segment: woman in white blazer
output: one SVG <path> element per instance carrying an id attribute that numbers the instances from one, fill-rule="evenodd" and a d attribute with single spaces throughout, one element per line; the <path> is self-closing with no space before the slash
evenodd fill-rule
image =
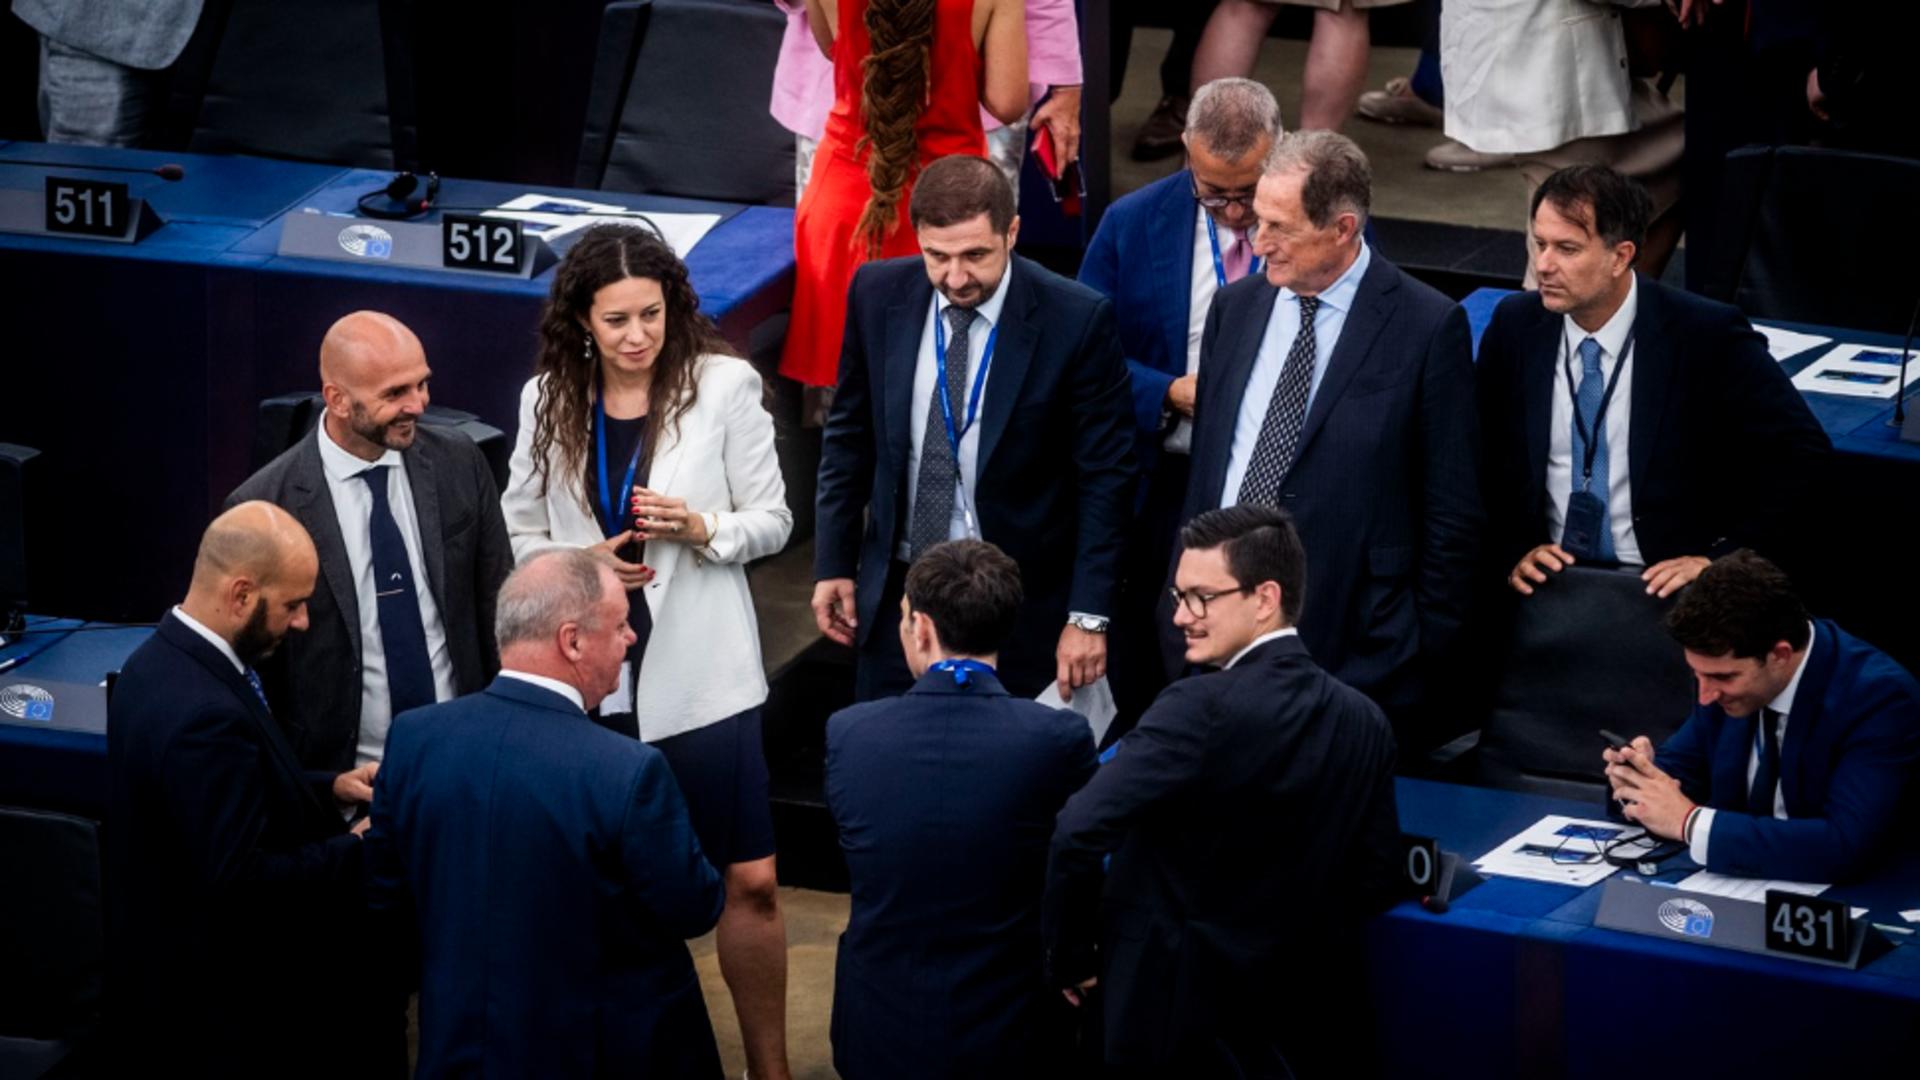
<path id="1" fill-rule="evenodd" d="M 703 851 L 725 877 L 728 896 L 718 927 L 717 949 L 741 1024 L 752 1076 L 784 1077 L 785 937 L 777 900 L 773 837 L 759 708 L 768 695 L 745 563 L 781 550 L 793 527 L 760 380 L 752 365 L 736 356 L 699 308 L 684 265 L 653 232 L 629 226 L 598 226 L 586 232 L 559 266 L 543 315 L 536 373 L 523 389 L 516 443 L 502 505 L 516 559 L 550 547 L 587 548 L 610 564 L 628 589 L 636 641 L 622 685 L 599 709 L 598 723 L 639 737 L 662 752 L 675 772 Z"/>

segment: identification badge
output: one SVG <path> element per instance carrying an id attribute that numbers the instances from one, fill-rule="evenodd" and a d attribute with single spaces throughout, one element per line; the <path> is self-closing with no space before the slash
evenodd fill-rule
<path id="1" fill-rule="evenodd" d="M 1568 502 L 1561 546 L 1578 559 L 1596 559 L 1600 556 L 1602 530 L 1606 528 L 1606 507 L 1598 496 L 1588 491 L 1578 491 L 1571 494 Z"/>

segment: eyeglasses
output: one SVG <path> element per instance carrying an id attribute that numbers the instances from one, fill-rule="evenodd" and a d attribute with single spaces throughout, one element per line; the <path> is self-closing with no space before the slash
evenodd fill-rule
<path id="1" fill-rule="evenodd" d="M 1189 613 L 1196 618 L 1206 618 L 1209 603 L 1221 597 L 1238 593 L 1248 593 L 1254 590 L 1252 586 L 1242 586 L 1237 588 L 1212 592 L 1202 592 L 1198 590 L 1184 591 L 1176 587 L 1169 587 L 1168 591 L 1177 606 L 1184 605 Z"/>
<path id="2" fill-rule="evenodd" d="M 1192 194 L 1201 206 L 1210 210 L 1220 210 L 1232 205 L 1241 205 L 1251 209 L 1256 194 L 1251 191 L 1233 194 L 1203 194 L 1195 182 L 1192 187 Z"/>

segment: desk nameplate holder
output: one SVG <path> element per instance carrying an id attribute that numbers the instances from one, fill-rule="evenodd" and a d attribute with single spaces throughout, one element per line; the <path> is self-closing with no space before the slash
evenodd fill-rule
<path id="1" fill-rule="evenodd" d="M 1829 960 L 1770 949 L 1766 946 L 1767 911 L 1762 903 L 1645 884 L 1637 879 L 1615 876 L 1604 883 L 1601 903 L 1595 919 L 1595 926 L 1653 937 L 1853 970 L 1881 951 L 1868 946 L 1869 937 L 1877 938 L 1864 919 L 1854 919 L 1844 960 Z"/>
<path id="2" fill-rule="evenodd" d="M 531 279 L 557 262 L 557 257 L 541 238 L 526 235 L 516 268 L 504 271 L 475 270 L 445 264 L 445 235 L 441 222 L 406 222 L 342 216 L 296 210 L 283 218 L 278 255 L 348 262 L 368 266 L 395 266 L 456 274 Z"/>
<path id="3" fill-rule="evenodd" d="M 49 175 L 46 179 L 46 187 L 39 190 L 21 189 L 0 189 L 0 233 L 43 236 L 121 244 L 136 244 L 166 223 L 144 199 L 124 196 L 126 185 L 77 180 Z M 48 193 L 57 185 L 83 189 L 119 188 L 124 209 L 117 226 L 110 231 L 49 228 Z"/>

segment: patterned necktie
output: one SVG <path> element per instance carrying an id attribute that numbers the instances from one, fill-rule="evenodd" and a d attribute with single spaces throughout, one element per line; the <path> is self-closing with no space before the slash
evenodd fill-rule
<path id="1" fill-rule="evenodd" d="M 1755 749 L 1758 759 L 1749 793 L 1748 810 L 1755 816 L 1769 818 L 1774 816 L 1780 764 L 1780 751 L 1778 737 L 1778 720 L 1781 714 L 1770 708 L 1762 708 L 1756 716 Z"/>
<path id="2" fill-rule="evenodd" d="M 256 671 L 250 667 L 244 670 L 245 677 L 251 688 L 263 706 L 271 716 L 272 710 L 264 691 L 263 685 Z"/>
<path id="3" fill-rule="evenodd" d="M 1604 562 L 1614 561 L 1616 556 L 1610 523 L 1610 462 L 1605 429 L 1598 426 L 1601 402 L 1605 392 L 1605 380 L 1601 374 L 1601 347 L 1595 338 L 1588 336 L 1578 346 L 1582 367 L 1581 379 L 1575 395 L 1578 414 L 1572 433 L 1572 491 L 1589 490 L 1599 501 L 1603 510 L 1597 535 L 1598 551 L 1572 553 L 1579 557 L 1592 557 Z M 1593 466 L 1590 481 L 1582 486 L 1587 441 L 1582 428 L 1594 436 Z"/>
<path id="4" fill-rule="evenodd" d="M 1317 352 L 1314 319 L 1320 300 L 1316 297 L 1299 296 L 1300 325 L 1268 405 L 1236 502 L 1277 505 L 1282 483 L 1292 467 L 1306 416 Z"/>
<path id="5" fill-rule="evenodd" d="M 369 527 L 376 601 L 390 697 L 390 716 L 436 702 L 436 692 L 412 568 L 398 524 L 390 511 L 388 496 L 388 466 L 374 465 L 358 475 L 366 483 L 372 498 Z"/>
<path id="6" fill-rule="evenodd" d="M 969 327 L 976 313 L 972 309 L 950 304 L 945 312 L 950 332 L 946 350 L 944 387 L 936 386 L 930 397 L 908 536 L 910 556 L 916 558 L 926 548 L 949 539 L 959 468 L 950 444 L 938 393 L 945 391 L 956 427 L 965 422 L 965 393 L 969 355 Z"/>
<path id="7" fill-rule="evenodd" d="M 1247 275 L 1251 266 L 1252 250 L 1244 232 L 1232 231 L 1233 240 L 1223 253 L 1222 258 L 1223 268 L 1226 279 L 1229 284 L 1239 281 Z"/>

